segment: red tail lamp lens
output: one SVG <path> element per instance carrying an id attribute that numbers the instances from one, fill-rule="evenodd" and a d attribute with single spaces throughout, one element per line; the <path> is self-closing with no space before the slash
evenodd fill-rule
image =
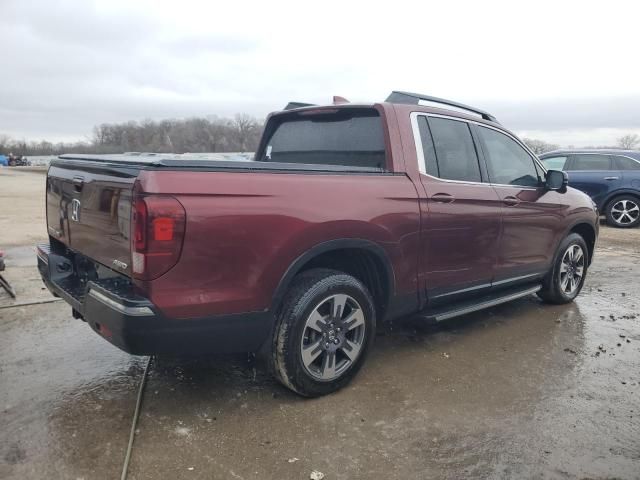
<path id="1" fill-rule="evenodd" d="M 174 219 L 169 217 L 160 217 L 153 220 L 153 224 L 154 240 L 159 241 L 169 241 L 173 240 L 174 232 Z"/>
<path id="2" fill-rule="evenodd" d="M 134 227 L 133 229 L 134 251 L 143 252 L 146 250 L 147 243 L 146 242 L 147 207 L 144 199 L 140 198 L 135 201 L 134 208 Z"/>
<path id="3" fill-rule="evenodd" d="M 174 197 L 160 195 L 139 196 L 134 200 L 133 214 L 132 263 L 133 275 L 137 278 L 149 280 L 159 277 L 172 268 L 177 262 L 180 256 L 185 233 L 186 217 L 185 211 L 181 203 Z"/>

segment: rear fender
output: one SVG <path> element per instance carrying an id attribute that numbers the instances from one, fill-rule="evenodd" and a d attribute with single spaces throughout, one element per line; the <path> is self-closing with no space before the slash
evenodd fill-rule
<path id="1" fill-rule="evenodd" d="M 395 278 L 393 268 L 390 260 L 384 249 L 377 244 L 369 240 L 350 238 L 348 239 L 336 239 L 327 241 L 317 244 L 306 251 L 295 259 L 288 268 L 282 277 L 275 291 L 272 301 L 272 311 L 276 311 L 290 286 L 293 279 L 303 268 L 306 264 L 314 258 L 322 254 L 332 251 L 344 249 L 364 249 L 374 254 L 381 262 L 384 268 L 386 277 L 389 287 L 387 302 L 388 303 L 395 293 Z"/>

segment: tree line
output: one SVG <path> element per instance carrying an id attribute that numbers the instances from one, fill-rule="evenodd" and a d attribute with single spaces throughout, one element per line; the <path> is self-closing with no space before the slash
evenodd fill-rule
<path id="1" fill-rule="evenodd" d="M 6 135 L 0 134 L 0 154 L 12 153 L 27 156 L 56 155 L 64 153 L 122 153 L 131 151 L 165 153 L 240 152 L 252 152 L 256 150 L 263 128 L 264 122 L 246 114 L 238 114 L 231 118 L 218 117 L 178 119 L 132 121 L 121 123 L 103 123 L 94 127 L 90 139 L 75 143 L 15 140 Z"/>
<path id="2" fill-rule="evenodd" d="M 56 155 L 64 153 L 122 153 L 130 151 L 164 153 L 243 152 L 252 152 L 256 150 L 265 122 L 246 114 L 238 114 L 231 118 L 212 116 L 206 118 L 196 117 L 186 119 L 144 120 L 140 122 L 132 121 L 121 123 L 105 123 L 95 126 L 91 137 L 85 141 L 72 143 L 16 140 L 6 135 L 0 134 L 0 154 L 12 154 L 25 156 Z M 539 155 L 560 148 L 561 146 L 538 139 L 522 138 L 533 152 Z M 616 148 L 633 149 L 640 146 L 640 134 L 627 134 L 617 139 L 616 146 L 601 146 L 597 148 Z"/>
<path id="3" fill-rule="evenodd" d="M 582 148 L 622 149 L 627 149 L 631 150 L 640 146 L 640 135 L 636 134 L 627 134 L 618 138 L 615 145 L 588 146 Z M 535 139 L 523 138 L 523 141 L 537 156 L 547 152 L 559 149 L 561 147 L 556 144 L 546 142 L 542 140 Z M 573 148 L 573 146 L 569 146 L 569 148 Z"/>

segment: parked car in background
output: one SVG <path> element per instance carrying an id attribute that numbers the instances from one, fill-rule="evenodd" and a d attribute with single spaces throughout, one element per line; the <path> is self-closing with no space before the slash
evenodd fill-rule
<path id="1" fill-rule="evenodd" d="M 640 151 L 608 149 L 583 149 L 581 150 L 557 150 L 543 154 L 539 157 L 547 169 L 563 170 L 568 172 L 570 185 L 588 194 L 596 204 L 600 212 L 606 216 L 607 222 L 610 226 L 625 228 L 634 227 L 640 224 Z"/>
<path id="2" fill-rule="evenodd" d="M 11 153 L 10 152 L 8 159 L 8 166 L 29 166 L 30 164 L 27 158 L 27 157 L 20 155 L 15 155 Z"/>
<path id="3" fill-rule="evenodd" d="M 0 166 L 8 166 L 8 160 L 6 156 L 2 154 L 0 154 Z"/>

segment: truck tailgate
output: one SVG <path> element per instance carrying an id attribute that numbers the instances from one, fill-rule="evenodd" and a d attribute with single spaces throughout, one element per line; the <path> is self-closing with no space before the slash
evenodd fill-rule
<path id="1" fill-rule="evenodd" d="M 140 170 L 133 168 L 125 168 L 97 162 L 55 161 L 49 169 L 46 190 L 47 224 L 49 234 L 72 249 L 97 262 L 127 275 L 131 275 L 131 248 L 130 241 L 131 219 L 131 206 L 134 183 Z"/>

